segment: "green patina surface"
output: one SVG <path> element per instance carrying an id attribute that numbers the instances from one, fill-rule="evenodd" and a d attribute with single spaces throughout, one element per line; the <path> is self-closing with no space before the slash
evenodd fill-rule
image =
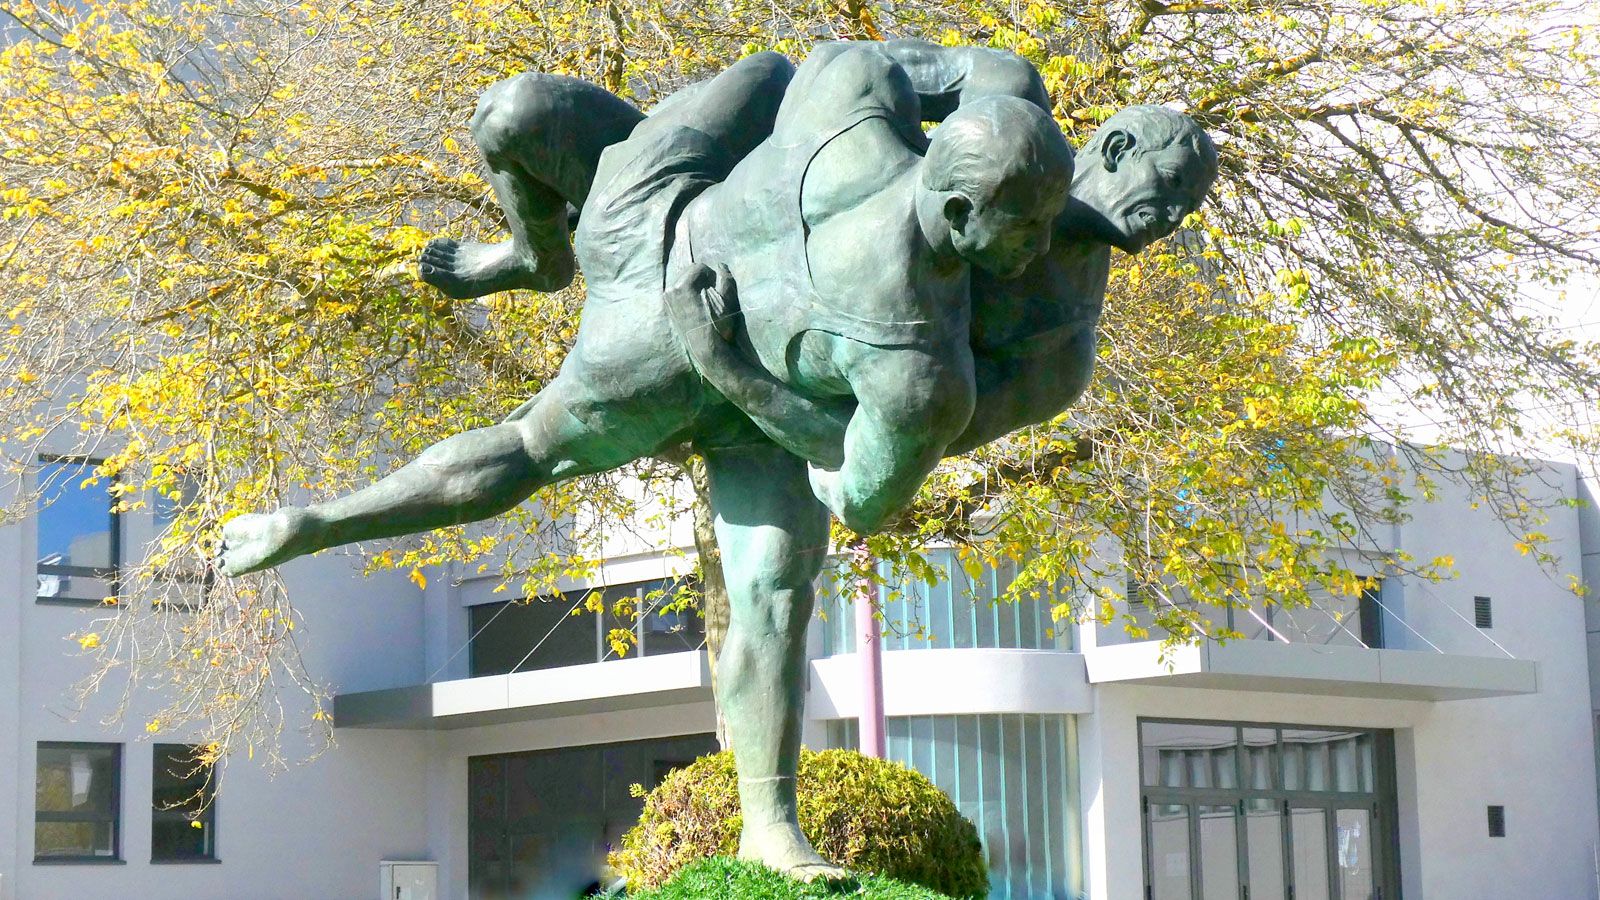
<path id="1" fill-rule="evenodd" d="M 897 41 L 823 43 L 798 68 L 778 53 L 756 53 L 660 102 L 648 117 L 595 84 L 531 72 L 486 90 L 471 125 L 511 235 L 500 244 L 435 239 L 419 260 L 419 276 L 453 298 L 466 299 L 512 289 L 558 290 L 583 271 L 587 293 L 578 335 L 556 378 L 499 424 L 447 437 L 377 484 L 328 502 L 236 518 L 224 526 L 221 568 L 237 576 L 336 545 L 427 531 L 491 517 L 521 504 L 542 487 L 688 446 L 704 458 L 731 613 L 716 680 L 738 766 L 743 825 L 739 854 L 803 877 L 839 872 L 812 849 L 797 824 L 795 790 L 812 585 L 827 555 L 829 514 L 861 534 L 875 531 L 906 505 L 941 459 L 1058 415 L 1088 386 L 1112 246 L 1133 254 L 1171 231 L 1200 204 L 1216 173 L 1216 152 L 1202 131 L 1181 113 L 1137 105 L 1110 117 L 1074 161 L 1037 71 L 1022 58 L 997 50 Z"/>

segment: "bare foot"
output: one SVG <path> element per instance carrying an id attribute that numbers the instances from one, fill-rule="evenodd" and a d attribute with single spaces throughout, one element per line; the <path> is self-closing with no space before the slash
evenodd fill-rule
<path id="1" fill-rule="evenodd" d="M 312 532 L 309 518 L 302 510 L 287 508 L 272 513 L 244 515 L 229 521 L 223 527 L 218 567 L 227 576 L 237 576 L 273 567 L 313 549 L 308 545 Z"/>
<path id="2" fill-rule="evenodd" d="M 746 826 L 741 836 L 739 858 L 760 863 L 802 882 L 824 881 L 829 882 L 843 881 L 853 877 L 848 871 L 827 861 L 814 849 L 795 823 L 777 823 L 769 826 Z"/>
<path id="3" fill-rule="evenodd" d="M 494 244 L 458 241 L 448 238 L 436 238 L 428 243 L 420 257 L 418 271 L 422 280 L 455 299 L 471 299 L 506 290 L 525 289 L 544 291 L 558 290 L 571 282 L 574 271 L 570 248 L 564 247 L 549 260 L 542 261 L 531 253 L 521 252 L 511 240 Z"/>

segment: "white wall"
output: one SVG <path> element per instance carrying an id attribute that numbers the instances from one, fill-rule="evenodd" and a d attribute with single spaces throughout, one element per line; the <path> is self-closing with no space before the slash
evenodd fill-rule
<path id="1" fill-rule="evenodd" d="M 1580 572 L 1582 552 L 1577 511 L 1556 507 L 1545 530 L 1562 563 L 1551 573 L 1512 548 L 1512 539 L 1486 509 L 1472 510 L 1463 490 L 1446 485 L 1439 502 L 1418 507 L 1396 539 L 1419 559 L 1454 555 L 1459 577 L 1438 585 L 1405 584 L 1405 620 L 1450 654 L 1495 655 L 1501 652 L 1470 624 L 1475 594 L 1494 598 L 1494 628 L 1486 633 L 1517 658 L 1538 661 L 1539 693 L 1523 696 L 1433 703 L 1124 685 L 1097 685 L 1094 714 L 1080 719 L 1088 886 L 1095 900 L 1134 900 L 1143 894 L 1142 858 L 1126 848 L 1142 846 L 1136 721 L 1140 717 L 1234 720 L 1396 729 L 1402 885 L 1408 897 L 1594 897 L 1597 836 L 1595 761 L 1584 606 L 1567 588 L 1567 576 Z M 1505 839 L 1487 837 L 1486 806 L 1505 805 L 1508 827 Z M 1557 494 L 1573 497 L 1576 485 L 1571 467 L 1553 467 Z M 1426 650 L 1415 638 L 1406 646 Z"/>
<path id="2" fill-rule="evenodd" d="M 417 733 L 339 731 L 336 745 L 320 758 L 270 778 L 261 760 L 235 759 L 220 773 L 216 815 L 218 864 L 151 864 L 150 859 L 152 741 L 182 742 L 183 734 L 145 734 L 152 702 L 137 703 L 123 724 L 108 726 L 100 721 L 114 703 L 104 695 L 76 715 L 68 691 L 89 665 L 68 637 L 104 611 L 35 603 L 34 523 L 27 521 L 0 529 L 0 855 L 0 899 L 11 900 L 100 897 L 179 898 L 186 900 L 313 900 L 317 898 L 376 898 L 380 858 L 429 858 L 428 791 L 431 736 Z M 307 670 L 339 692 L 414 684 L 423 677 L 424 597 L 402 574 L 390 573 L 363 580 L 349 557 L 331 555 L 294 563 L 285 571 L 291 594 L 304 617 L 301 639 Z M 33 864 L 33 791 L 36 742 L 57 740 L 121 742 L 122 746 L 121 865 Z M 147 517 L 124 515 L 124 558 L 134 558 L 153 530 Z M 309 721 L 309 709 L 292 689 L 283 692 L 290 729 Z M 292 730 L 284 739 L 290 759 L 298 759 L 304 744 Z"/>

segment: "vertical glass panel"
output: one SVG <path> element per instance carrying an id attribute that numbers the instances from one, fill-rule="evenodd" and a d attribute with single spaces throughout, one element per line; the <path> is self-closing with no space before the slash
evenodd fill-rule
<path id="1" fill-rule="evenodd" d="M 1359 737 L 1354 735 L 1337 738 L 1330 743 L 1333 773 L 1333 789 L 1340 792 L 1358 792 L 1362 790 L 1361 781 L 1361 769 L 1359 753 Z"/>
<path id="2" fill-rule="evenodd" d="M 1336 810 L 1335 849 L 1340 882 L 1337 897 L 1341 900 L 1374 900 L 1376 879 L 1372 853 L 1371 812 L 1366 807 Z"/>
<path id="3" fill-rule="evenodd" d="M 1193 900 L 1194 894 L 1191 882 L 1191 863 L 1188 806 L 1181 804 L 1152 804 L 1149 808 L 1149 850 L 1150 884 L 1153 900 Z"/>
<path id="4" fill-rule="evenodd" d="M 1330 743 L 1340 734 L 1326 731 L 1302 729 L 1284 729 L 1283 734 L 1284 750 L 1286 762 L 1286 788 L 1290 790 L 1327 791 L 1334 789 Z"/>
<path id="5" fill-rule="evenodd" d="M 1202 900 L 1238 900 L 1240 893 L 1238 843 L 1235 806 L 1212 806 L 1202 805 L 1197 807 L 1201 893 Z"/>
<path id="6" fill-rule="evenodd" d="M 1251 900 L 1286 900 L 1287 890 L 1284 869 L 1283 820 L 1282 805 L 1276 801 L 1263 799 L 1247 802 L 1245 809 L 1247 869 Z"/>
<path id="7" fill-rule="evenodd" d="M 1245 728 L 1241 730 L 1245 769 L 1245 788 L 1253 790 L 1273 790 L 1279 784 L 1277 733 L 1275 729 Z"/>
<path id="8" fill-rule="evenodd" d="M 1292 869 L 1295 900 L 1331 900 L 1327 832 L 1327 812 L 1319 808 L 1294 808 L 1291 812 Z"/>
<path id="9" fill-rule="evenodd" d="M 114 858 L 117 853 L 117 834 L 120 800 L 120 744 L 62 744 L 42 743 L 37 746 L 35 809 L 35 856 Z"/>
<path id="10" fill-rule="evenodd" d="M 1071 718 L 1062 716 L 987 715 L 947 717 L 896 717 L 888 720 L 889 758 L 914 766 L 954 799 L 959 810 L 977 827 L 990 870 L 990 897 L 1006 900 L 1043 900 L 1075 895 L 1080 887 L 1078 869 L 1067 848 L 1078 848 L 1076 807 L 1066 779 L 1071 768 Z"/>
<path id="11" fill-rule="evenodd" d="M 1183 723 L 1145 722 L 1141 724 L 1142 763 L 1145 784 L 1172 787 L 1217 787 L 1219 770 L 1228 770 L 1226 785 L 1236 785 L 1236 769 L 1238 729 L 1232 726 Z"/>
<path id="12" fill-rule="evenodd" d="M 71 460 L 46 463 L 38 473 L 39 496 L 37 522 L 39 564 L 80 568 L 104 569 L 115 567 L 113 532 L 115 521 L 112 511 L 111 480 L 102 478 L 92 485 L 83 482 L 94 478 L 95 463 L 86 461 Z"/>
<path id="13" fill-rule="evenodd" d="M 215 788 L 213 769 L 195 760 L 196 746 L 181 744 L 155 744 L 153 752 L 152 808 L 152 861 L 215 858 L 214 804 Z"/>

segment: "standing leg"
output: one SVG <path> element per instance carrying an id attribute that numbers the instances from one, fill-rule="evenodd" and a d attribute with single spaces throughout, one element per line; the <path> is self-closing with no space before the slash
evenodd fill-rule
<path id="1" fill-rule="evenodd" d="M 566 385 L 559 376 L 515 420 L 454 435 L 428 448 L 418 458 L 374 484 L 343 497 L 305 507 L 286 507 L 271 513 L 240 516 L 224 525 L 220 567 L 227 575 L 238 575 L 275 566 L 302 555 L 351 542 L 400 536 L 487 518 L 512 509 L 541 487 L 566 478 L 603 471 L 629 461 L 631 454 L 592 430 L 570 414 L 562 396 Z"/>
<path id="2" fill-rule="evenodd" d="M 739 855 L 805 880 L 844 876 L 844 871 L 822 859 L 800 831 L 797 816 L 796 780 L 804 699 L 806 633 L 814 602 L 813 582 L 820 571 L 827 550 L 828 514 L 811 494 L 803 461 L 774 446 L 706 453 L 712 505 L 730 602 L 730 622 L 719 663 L 718 684 L 737 765 L 743 826 Z"/>
<path id="3" fill-rule="evenodd" d="M 572 281 L 574 266 L 568 231 L 568 205 L 581 207 L 589 191 L 601 153 L 606 147 L 624 140 L 644 117 L 636 108 L 594 84 L 562 76 L 527 73 L 494 84 L 483 93 L 471 122 L 472 134 L 487 164 L 489 181 L 506 217 L 512 240 L 491 244 L 437 238 L 425 249 L 418 268 L 423 280 L 459 300 L 511 289 L 558 290 Z"/>

